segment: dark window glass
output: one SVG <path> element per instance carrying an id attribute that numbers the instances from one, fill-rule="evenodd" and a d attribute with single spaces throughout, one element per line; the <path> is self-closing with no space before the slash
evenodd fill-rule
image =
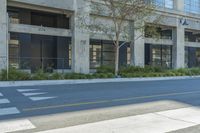
<path id="1" fill-rule="evenodd" d="M 31 16 L 31 24 L 34 25 L 42 26 L 47 27 L 56 27 L 56 16 L 47 14 L 37 13 L 32 13 Z"/>
<path id="2" fill-rule="evenodd" d="M 150 44 L 146 44 L 145 49 L 146 47 L 145 52 L 146 52 L 145 55 L 145 59 L 146 57 L 145 61 L 146 65 L 150 65 L 158 67 L 169 68 L 173 67 L 172 66 L 172 46 L 155 45 Z"/>
<path id="3" fill-rule="evenodd" d="M 114 68 L 115 60 L 115 52 L 114 48 L 115 48 L 113 43 L 112 42 L 112 41 L 95 40 L 91 40 L 90 43 L 90 68 L 96 68 L 102 66 L 113 66 Z M 123 45 L 125 46 L 120 48 L 119 61 L 119 65 L 125 65 L 130 64 L 130 49 L 129 45 Z"/>
<path id="4" fill-rule="evenodd" d="M 31 10 L 22 8 L 8 7 L 8 11 L 9 17 L 10 22 L 16 24 L 26 24 L 40 26 L 56 28 L 70 29 L 70 18 L 63 14 L 56 14 L 47 12 Z"/>
<path id="5" fill-rule="evenodd" d="M 153 38 L 155 36 L 156 38 L 165 39 L 172 40 L 172 29 L 167 27 L 156 27 L 158 28 L 150 26 L 146 26 L 145 29 L 145 37 L 149 38 Z M 152 30 L 155 30 L 155 35 L 153 35 L 152 34 Z"/>
<path id="6" fill-rule="evenodd" d="M 64 69 L 70 69 L 71 67 L 71 57 L 72 59 L 71 52 L 71 39 L 66 37 L 45 36 L 41 35 L 26 34 L 20 33 L 12 33 L 10 34 L 9 47 L 9 65 L 16 68 L 21 69 L 26 69 L 31 70 L 34 72 L 35 70 L 42 69 L 46 71 L 51 68 L 51 70 L 58 70 L 62 71 Z"/>
<path id="7" fill-rule="evenodd" d="M 190 47 L 186 47 L 185 50 L 185 56 L 186 60 L 185 61 L 186 67 L 190 67 L 188 68 L 195 67 L 200 67 L 200 48 Z"/>

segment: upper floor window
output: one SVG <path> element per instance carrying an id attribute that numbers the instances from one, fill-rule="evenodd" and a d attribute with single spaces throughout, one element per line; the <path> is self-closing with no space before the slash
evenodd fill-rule
<path id="1" fill-rule="evenodd" d="M 8 7 L 8 11 L 9 19 L 10 23 L 15 24 L 24 24 L 40 26 L 56 28 L 69 29 L 70 29 L 70 18 L 63 14 L 56 14 L 47 12 L 32 10 L 22 8 Z"/>
<path id="2" fill-rule="evenodd" d="M 166 8 L 173 9 L 174 5 L 174 0 L 150 0 L 152 3 L 159 7 Z"/>
<path id="3" fill-rule="evenodd" d="M 184 3 L 185 8 L 185 12 L 194 13 L 195 13 L 199 14 L 200 12 L 200 1 L 198 0 L 185 0 Z"/>

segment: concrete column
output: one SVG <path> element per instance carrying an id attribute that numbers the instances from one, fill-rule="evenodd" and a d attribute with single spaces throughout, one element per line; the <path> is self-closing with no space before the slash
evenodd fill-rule
<path id="1" fill-rule="evenodd" d="M 174 0 L 174 8 L 179 11 L 184 11 L 184 0 Z"/>
<path id="2" fill-rule="evenodd" d="M 74 7 L 75 11 L 71 19 L 73 20 L 71 22 L 73 34 L 72 41 L 72 68 L 73 72 L 78 73 L 89 73 L 89 38 L 89 34 L 81 24 L 80 18 L 78 17 L 84 17 L 84 19 L 89 19 L 89 7 L 87 2 L 83 0 L 74 0 Z"/>
<path id="3" fill-rule="evenodd" d="M 177 17 L 177 27 L 173 29 L 173 40 L 174 42 L 172 54 L 173 58 L 172 57 L 173 64 L 173 68 L 177 69 L 178 68 L 184 68 L 185 66 L 185 30 L 184 26 L 180 23 L 179 19 Z"/>
<path id="4" fill-rule="evenodd" d="M 0 69 L 5 69 L 7 65 L 8 50 L 7 49 L 7 38 L 8 32 L 7 27 L 8 29 L 7 24 L 8 26 L 7 21 L 7 0 L 0 0 Z"/>
<path id="5" fill-rule="evenodd" d="M 131 65 L 136 66 L 144 67 L 145 65 L 145 52 L 144 54 L 145 50 L 145 41 L 144 37 L 143 33 L 144 34 L 141 29 L 137 30 L 134 27 L 132 28 L 133 32 L 132 32 L 134 41 L 132 45 L 131 43 Z M 138 24 L 141 26 L 141 21 L 140 23 L 134 23 L 134 24 L 136 28 Z"/>

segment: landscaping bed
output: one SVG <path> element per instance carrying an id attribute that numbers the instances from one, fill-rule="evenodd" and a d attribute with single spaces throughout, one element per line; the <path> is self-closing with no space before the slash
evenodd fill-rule
<path id="1" fill-rule="evenodd" d="M 97 72 L 92 74 L 88 74 L 70 73 L 64 73 L 66 74 L 58 73 L 46 73 L 41 70 L 39 70 L 36 72 L 32 74 L 25 72 L 12 68 L 9 69 L 9 72 L 7 77 L 7 72 L 6 70 L 2 70 L 0 73 L 0 79 L 1 81 L 5 81 L 9 80 L 10 81 L 29 80 L 60 80 L 67 79 L 65 80 L 72 79 L 88 79 L 107 78 L 113 78 L 117 77 L 114 74 L 114 69 L 110 67 L 106 66 L 101 67 L 97 68 Z M 157 67 L 153 67 L 147 66 L 143 68 L 141 67 L 136 67 L 131 66 L 127 67 L 124 67 L 120 68 L 119 75 L 118 77 L 125 78 L 144 77 L 161 77 L 180 76 L 193 76 L 200 75 L 200 68 L 186 68 L 173 70 L 171 69 L 165 69 Z"/>

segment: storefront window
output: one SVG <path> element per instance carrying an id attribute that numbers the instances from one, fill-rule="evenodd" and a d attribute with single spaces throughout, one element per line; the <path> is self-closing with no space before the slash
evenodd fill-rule
<path id="1" fill-rule="evenodd" d="M 156 67 L 171 68 L 172 66 L 172 46 L 157 45 L 147 44 L 146 43 L 145 50 L 145 64 L 147 65 L 151 65 Z"/>
<path id="2" fill-rule="evenodd" d="M 10 66 L 15 68 L 19 68 L 19 63 L 20 49 L 19 35 L 16 33 L 12 33 L 10 34 L 9 47 L 9 62 Z"/>
<path id="3" fill-rule="evenodd" d="M 98 40 L 91 40 L 90 43 L 90 68 L 93 69 L 94 69 L 101 66 L 113 66 L 114 68 L 115 60 L 115 47 L 112 41 Z M 119 65 L 128 65 L 126 64 L 130 63 L 130 49 L 129 45 L 123 45 L 125 46 L 120 48 L 119 61 Z"/>
<path id="4" fill-rule="evenodd" d="M 9 65 L 18 69 L 30 70 L 33 72 L 39 70 L 37 69 L 42 69 L 46 71 L 50 68 L 53 70 L 71 69 L 71 57 L 72 59 L 71 50 L 71 38 L 63 37 L 47 36 L 31 34 L 19 33 L 10 32 L 9 49 Z"/>
<path id="5" fill-rule="evenodd" d="M 188 68 L 195 67 L 200 67 L 200 48 L 190 47 L 186 47 L 185 50 L 185 59 L 186 57 L 185 61 L 186 67 L 190 67 Z"/>

